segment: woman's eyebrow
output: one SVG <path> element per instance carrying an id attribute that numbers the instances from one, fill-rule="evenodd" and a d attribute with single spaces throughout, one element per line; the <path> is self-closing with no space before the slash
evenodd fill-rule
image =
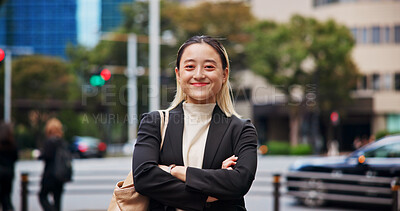
<path id="1" fill-rule="evenodd" d="M 183 61 L 183 63 L 194 62 L 196 61 L 193 59 L 187 59 Z"/>
<path id="2" fill-rule="evenodd" d="M 218 64 L 217 63 L 214 59 L 207 59 L 203 61 L 205 62 L 209 62 L 214 64 Z M 187 59 L 183 61 L 183 63 L 194 62 L 196 62 L 196 60 L 194 59 Z"/>
<path id="3" fill-rule="evenodd" d="M 218 64 L 217 63 L 214 59 L 206 59 L 205 62 L 210 62 L 214 64 Z"/>

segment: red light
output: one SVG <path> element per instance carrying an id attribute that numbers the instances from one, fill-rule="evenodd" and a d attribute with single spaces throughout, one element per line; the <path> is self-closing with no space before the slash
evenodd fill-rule
<path id="1" fill-rule="evenodd" d="M 105 151 L 107 147 L 105 143 L 104 142 L 100 142 L 98 145 L 98 150 L 101 151 Z"/>
<path id="2" fill-rule="evenodd" d="M 330 118 L 331 122 L 335 125 L 337 125 L 339 121 L 339 116 L 338 112 L 332 112 L 330 116 Z"/>
<path id="3" fill-rule="evenodd" d="M 5 55 L 5 51 L 4 53 L 3 49 L 0 48 L 0 62 L 4 59 Z"/>
<path id="4" fill-rule="evenodd" d="M 110 79 L 111 76 L 111 72 L 107 69 L 103 69 L 100 74 L 102 78 L 106 81 Z"/>
<path id="5" fill-rule="evenodd" d="M 81 152 L 86 152 L 88 150 L 88 146 L 85 144 L 79 144 L 78 146 L 78 150 Z"/>

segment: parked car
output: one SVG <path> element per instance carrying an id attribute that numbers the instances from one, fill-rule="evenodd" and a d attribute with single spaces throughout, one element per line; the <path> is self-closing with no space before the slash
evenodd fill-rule
<path id="1" fill-rule="evenodd" d="M 73 143 L 71 149 L 72 153 L 78 157 L 82 158 L 97 157 L 102 157 L 106 154 L 107 145 L 99 139 L 94 137 L 86 136 L 74 136 L 73 139 Z"/>
<path id="2" fill-rule="evenodd" d="M 319 157 L 299 160 L 292 164 L 286 177 L 287 183 L 288 195 L 292 195 L 308 206 L 319 206 L 329 201 L 359 203 L 381 205 L 392 205 L 391 183 L 400 175 L 400 135 L 386 137 L 363 147 L 346 156 L 334 157 Z"/>

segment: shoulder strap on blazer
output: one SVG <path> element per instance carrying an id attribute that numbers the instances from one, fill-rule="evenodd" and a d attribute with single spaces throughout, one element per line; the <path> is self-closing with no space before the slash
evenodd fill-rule
<path id="1" fill-rule="evenodd" d="M 166 130 L 168 124 L 169 118 L 169 111 L 167 110 L 158 110 L 158 111 L 160 115 L 160 129 L 161 137 L 160 152 L 162 148 L 163 147 L 164 141 Z"/>

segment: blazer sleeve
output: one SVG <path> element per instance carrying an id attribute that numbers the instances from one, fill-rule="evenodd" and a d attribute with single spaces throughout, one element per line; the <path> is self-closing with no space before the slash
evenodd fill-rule
<path id="1" fill-rule="evenodd" d="M 209 169 L 187 168 L 186 179 L 186 184 L 189 189 L 194 189 L 204 194 L 209 195 L 224 200 L 230 200 L 240 198 L 246 194 L 250 188 L 255 176 L 257 165 L 257 134 L 254 126 L 253 126 L 248 119 L 243 125 L 238 141 L 234 149 L 234 153 L 238 158 L 237 163 L 233 170 L 221 169 Z"/>
<path id="2" fill-rule="evenodd" d="M 207 195 L 197 192 L 191 191 L 186 189 L 185 183 L 176 178 L 158 167 L 161 138 L 160 133 L 160 114 L 156 111 L 144 115 L 139 126 L 138 134 L 133 156 L 133 170 L 135 189 L 141 194 L 149 197 L 165 205 L 186 210 L 202 210 L 206 203 Z"/>

